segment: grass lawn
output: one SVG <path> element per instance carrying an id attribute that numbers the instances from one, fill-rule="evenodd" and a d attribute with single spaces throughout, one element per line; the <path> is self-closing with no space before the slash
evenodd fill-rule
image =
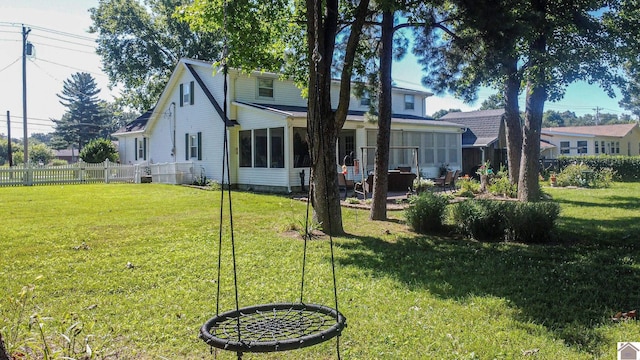
<path id="1" fill-rule="evenodd" d="M 613 188 L 597 190 L 545 188 L 562 207 L 555 245 L 529 245 L 509 243 L 481 243 L 452 236 L 424 236 L 413 233 L 403 223 L 403 212 L 390 212 L 390 222 L 370 222 L 366 210 L 343 209 L 344 227 L 349 235 L 335 239 L 340 312 L 346 315 L 348 326 L 340 340 L 341 355 L 346 359 L 615 359 L 617 341 L 640 341 L 640 322 L 613 322 L 610 318 L 617 312 L 640 308 L 640 184 L 614 184 Z M 48 352 L 51 358 L 87 356 L 87 342 L 95 359 L 213 359 L 208 347 L 197 337 L 199 328 L 215 311 L 218 230 L 220 193 L 184 187 L 153 184 L 129 185 L 83 185 L 0 188 L 1 227 L 0 232 L 0 332 L 12 353 Z M 284 231 L 304 220 L 305 204 L 285 197 L 234 192 L 233 197 L 240 305 L 297 301 L 299 295 L 302 241 Z M 305 301 L 333 306 L 333 296 L 328 241 L 310 241 Z M 245 354 L 244 359 L 335 359 L 335 340 L 316 346 L 287 353 Z M 224 244 L 221 310 L 235 308 L 228 241 Z M 235 359 L 235 353 L 222 352 L 218 359 Z"/>

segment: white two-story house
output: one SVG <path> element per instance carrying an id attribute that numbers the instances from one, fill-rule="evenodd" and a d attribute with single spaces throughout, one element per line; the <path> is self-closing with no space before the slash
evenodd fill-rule
<path id="1" fill-rule="evenodd" d="M 243 189 L 288 192 L 300 189 L 302 170 L 308 176 L 309 163 L 306 127 L 307 101 L 292 81 L 282 80 L 279 74 L 255 72 L 248 75 L 234 70 L 228 71 L 227 108 L 228 120 L 224 121 L 224 75 L 214 70 L 210 62 L 182 59 L 177 65 L 154 109 L 149 113 L 113 134 L 118 138 L 121 163 L 152 163 L 193 162 L 197 175 L 201 172 L 211 179 L 222 181 L 223 135 L 226 130 L 229 144 L 231 185 Z M 441 163 L 460 169 L 462 162 L 462 134 L 465 130 L 464 126 L 444 121 L 436 121 L 426 117 L 425 100 L 431 93 L 394 87 L 392 97 L 393 109 L 390 168 L 409 167 L 415 172 L 419 169 L 423 176 L 436 176 Z M 360 168 L 350 170 L 350 176 L 355 177 L 373 170 L 373 163 L 378 123 L 367 121 L 368 99 L 352 96 L 347 119 L 338 140 L 336 165 L 342 164 L 343 157 L 353 151 Z M 339 85 L 336 81 L 332 93 L 335 107 L 337 103 Z"/>

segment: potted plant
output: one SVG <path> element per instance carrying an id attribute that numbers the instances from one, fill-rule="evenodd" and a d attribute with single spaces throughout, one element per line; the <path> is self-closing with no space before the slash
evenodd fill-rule
<path id="1" fill-rule="evenodd" d="M 555 173 L 551 173 L 550 178 L 550 183 L 552 187 L 556 187 L 557 185 L 557 178 Z"/>

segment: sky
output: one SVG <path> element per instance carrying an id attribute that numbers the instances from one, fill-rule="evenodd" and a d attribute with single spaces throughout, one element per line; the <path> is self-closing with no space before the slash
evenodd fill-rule
<path id="1" fill-rule="evenodd" d="M 108 89 L 108 78 L 101 70 L 100 58 L 95 53 L 95 35 L 87 33 L 92 21 L 87 10 L 98 5 L 99 0 L 0 0 L 0 134 L 7 134 L 7 121 L 6 112 L 10 110 L 11 134 L 13 138 L 23 138 L 22 97 L 22 23 L 31 29 L 27 40 L 34 45 L 35 55 L 26 61 L 27 95 L 27 124 L 28 134 L 53 132 L 53 124 L 50 119 L 59 119 L 65 111 L 57 96 L 62 90 L 63 82 L 76 72 L 89 72 L 96 80 L 102 99 L 113 100 L 118 91 Z M 546 102 L 545 110 L 572 111 L 578 115 L 595 114 L 595 107 L 600 107 L 602 112 L 620 115 L 626 112 L 618 106 L 619 99 L 611 99 L 596 86 L 583 83 L 575 83 L 569 87 L 564 100 L 554 103 Z M 431 96 L 426 100 L 427 116 L 441 109 L 459 109 L 463 111 L 477 110 L 485 99 L 497 91 L 483 88 L 479 93 L 479 98 L 475 103 L 467 104 L 451 96 L 443 95 Z M 400 62 L 394 64 L 392 74 L 396 86 L 425 90 L 420 83 L 421 69 L 413 56 L 408 56 Z"/>

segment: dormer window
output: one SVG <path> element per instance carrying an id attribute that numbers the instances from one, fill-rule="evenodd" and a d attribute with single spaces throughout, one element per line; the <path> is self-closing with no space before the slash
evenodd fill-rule
<path id="1" fill-rule="evenodd" d="M 404 98 L 405 110 L 414 110 L 415 108 L 415 99 L 414 95 L 406 94 L 405 93 Z"/>
<path id="2" fill-rule="evenodd" d="M 181 107 L 185 105 L 193 105 L 194 103 L 194 81 L 190 81 L 192 82 L 180 84 L 180 105 Z"/>
<path id="3" fill-rule="evenodd" d="M 266 98 L 273 99 L 274 95 L 274 80 L 269 78 L 258 78 L 258 97 L 261 98 Z"/>
<path id="4" fill-rule="evenodd" d="M 370 96 L 368 91 L 364 91 L 360 100 L 360 105 L 363 106 L 368 106 L 372 103 L 371 102 Z"/>

